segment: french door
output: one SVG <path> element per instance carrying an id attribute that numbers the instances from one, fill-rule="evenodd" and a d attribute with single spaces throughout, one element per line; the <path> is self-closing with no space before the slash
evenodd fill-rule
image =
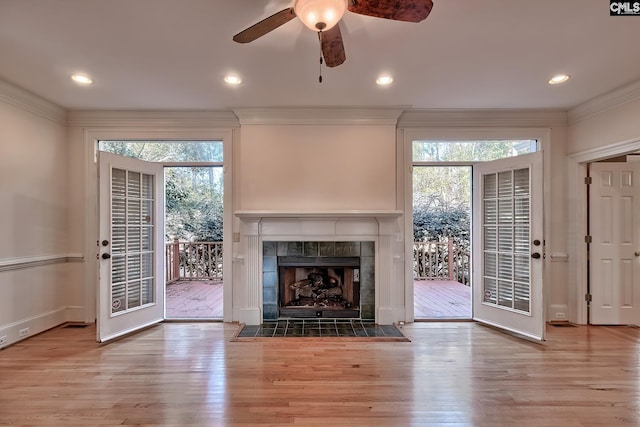
<path id="1" fill-rule="evenodd" d="M 589 203 L 590 233 L 592 240 L 590 247 L 590 290 L 592 297 L 590 308 L 590 323 L 595 324 L 622 325 L 629 324 L 640 325 L 640 162 L 603 162 L 590 164 L 590 175 L 593 181 L 589 186 Z"/>
<path id="2" fill-rule="evenodd" d="M 97 340 L 104 342 L 164 320 L 165 311 L 163 254 L 164 242 L 164 186 L 162 165 L 104 152 L 99 152 L 99 275 Z"/>
<path id="3" fill-rule="evenodd" d="M 473 312 L 474 320 L 508 330 L 538 340 L 544 340 L 544 308 L 542 279 L 544 250 L 543 223 L 543 190 L 542 151 L 474 165 L 473 177 Z"/>

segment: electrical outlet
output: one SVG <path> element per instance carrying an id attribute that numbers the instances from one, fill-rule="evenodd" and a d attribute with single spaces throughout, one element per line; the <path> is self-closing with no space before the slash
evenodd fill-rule
<path id="1" fill-rule="evenodd" d="M 19 337 L 25 337 L 29 335 L 30 328 L 28 327 L 24 328 L 19 330 Z"/>
<path id="2" fill-rule="evenodd" d="M 7 341 L 7 337 L 6 335 L 4 336 L 0 336 L 0 347 L 1 347 L 5 345 L 6 345 Z"/>
<path id="3" fill-rule="evenodd" d="M 555 317 L 557 318 L 555 319 L 565 319 L 565 313 L 561 312 L 557 312 Z"/>

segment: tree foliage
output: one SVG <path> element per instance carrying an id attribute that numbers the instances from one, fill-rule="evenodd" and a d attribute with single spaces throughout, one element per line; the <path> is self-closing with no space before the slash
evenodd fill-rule
<path id="1" fill-rule="evenodd" d="M 442 242 L 451 239 L 458 247 L 469 248 L 470 227 L 471 167 L 414 167 L 413 180 L 414 189 L 413 224 L 414 241 L 438 241 Z"/>
<path id="2" fill-rule="evenodd" d="M 176 239 L 193 241 L 223 241 L 223 182 L 222 167 L 165 167 L 165 236 L 168 241 Z M 149 141 L 100 141 L 100 150 L 153 162 L 215 162 L 222 161 L 222 143 L 218 141 L 205 142 L 197 141 Z"/>

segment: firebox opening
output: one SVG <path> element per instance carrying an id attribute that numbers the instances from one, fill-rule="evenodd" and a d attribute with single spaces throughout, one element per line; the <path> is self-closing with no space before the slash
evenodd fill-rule
<path id="1" fill-rule="evenodd" d="M 360 318 L 360 258 L 353 257 L 278 257 L 279 282 L 279 311 L 280 317 L 299 317 Z"/>

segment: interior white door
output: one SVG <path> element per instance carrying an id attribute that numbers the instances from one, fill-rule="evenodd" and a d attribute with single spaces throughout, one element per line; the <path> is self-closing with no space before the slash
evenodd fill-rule
<path id="1" fill-rule="evenodd" d="M 530 154 L 474 165 L 473 180 L 473 319 L 538 340 L 544 340 L 543 262 L 544 254 L 543 221 L 543 192 L 542 151 Z"/>
<path id="2" fill-rule="evenodd" d="M 98 326 L 97 341 L 103 342 L 162 321 L 165 313 L 163 253 L 164 241 L 164 182 L 162 165 L 102 152 L 99 155 L 99 224 L 100 229 L 99 258 Z"/>
<path id="3" fill-rule="evenodd" d="M 590 309 L 590 323 L 605 325 L 640 324 L 640 162 L 618 163 L 607 162 L 590 164 L 590 175 L 593 181 L 589 187 L 589 210 L 591 243 L 590 248 L 590 290 L 592 297 Z"/>

